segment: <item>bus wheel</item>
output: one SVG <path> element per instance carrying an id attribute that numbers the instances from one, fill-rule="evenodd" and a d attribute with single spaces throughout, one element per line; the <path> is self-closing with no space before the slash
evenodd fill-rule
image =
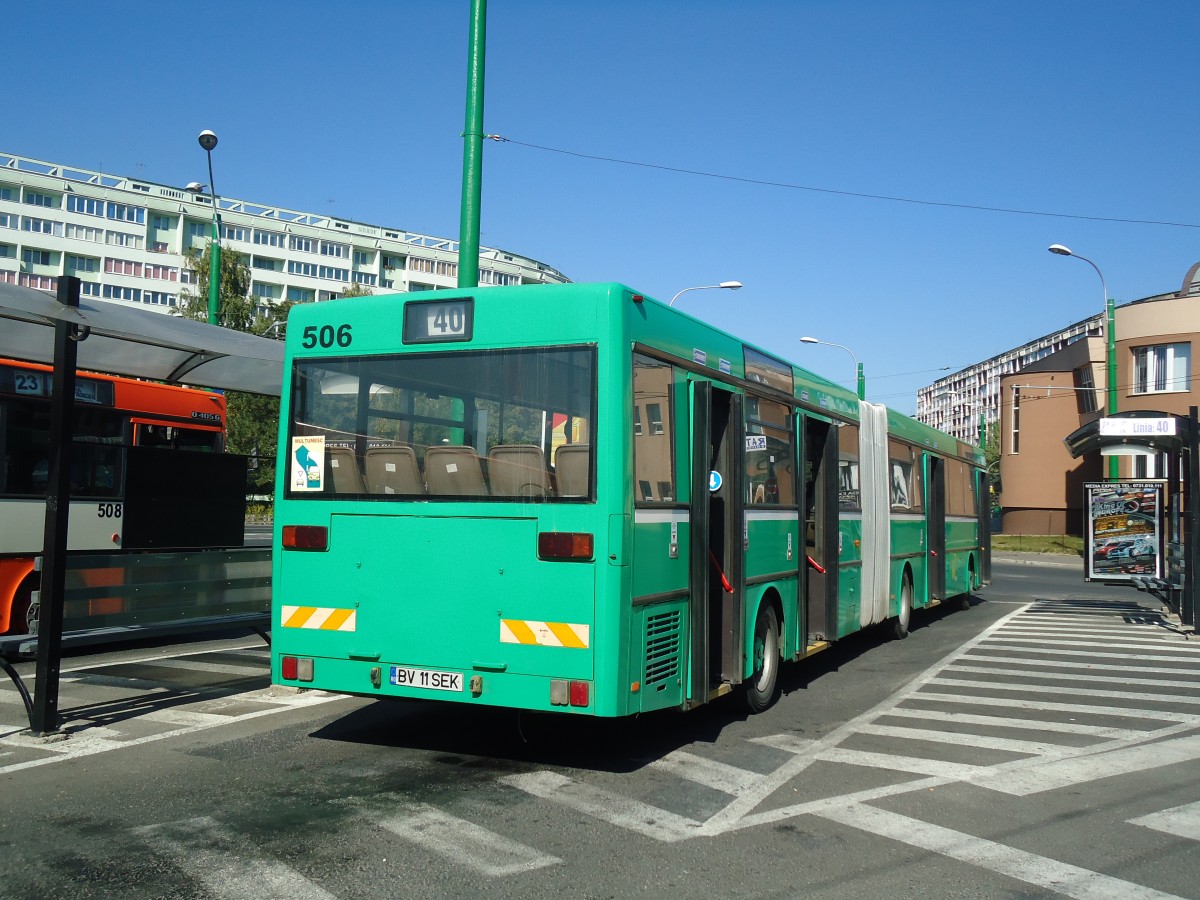
<path id="1" fill-rule="evenodd" d="M 770 602 L 764 601 L 760 607 L 755 624 L 753 647 L 754 661 L 754 674 L 743 686 L 743 696 L 749 713 L 758 713 L 766 710 L 775 702 L 779 695 L 780 639 L 780 629 L 777 614 Z"/>
<path id="2" fill-rule="evenodd" d="M 894 637 L 899 640 L 908 636 L 913 604 L 913 588 L 910 574 L 906 573 L 903 579 L 900 600 L 900 608 L 897 616 L 892 620 Z"/>

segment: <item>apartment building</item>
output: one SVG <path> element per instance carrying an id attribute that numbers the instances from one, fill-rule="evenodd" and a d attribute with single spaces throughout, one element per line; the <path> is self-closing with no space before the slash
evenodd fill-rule
<path id="1" fill-rule="evenodd" d="M 206 247 L 212 232 L 213 198 L 198 186 L 176 187 L 0 153 L 0 281 L 53 292 L 61 275 L 80 277 L 83 296 L 140 305 L 165 312 L 178 305 L 179 293 L 192 279 L 183 255 L 186 249 Z M 456 287 L 458 240 L 220 196 L 216 204 L 221 222 L 222 247 L 242 252 L 253 274 L 252 292 L 265 303 L 322 301 L 338 297 L 354 284 L 380 294 Z M 499 249 L 480 248 L 480 286 L 567 282 L 563 273 L 535 259 Z"/>

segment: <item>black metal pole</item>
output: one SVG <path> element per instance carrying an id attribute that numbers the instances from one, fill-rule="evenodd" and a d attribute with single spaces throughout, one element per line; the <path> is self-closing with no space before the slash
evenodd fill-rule
<path id="1" fill-rule="evenodd" d="M 1183 502 L 1186 512 L 1186 524 L 1183 593 L 1180 615 L 1181 623 L 1194 629 L 1197 625 L 1196 618 L 1197 567 L 1200 563 L 1200 499 L 1197 495 L 1200 491 L 1200 420 L 1197 406 L 1190 406 L 1189 413 L 1187 446 L 1188 456 Z"/>
<path id="2" fill-rule="evenodd" d="M 49 459 L 38 628 L 38 651 L 33 706 L 30 716 L 31 731 L 38 736 L 57 733 L 59 729 L 58 709 L 71 464 L 72 460 L 73 416 L 79 330 L 70 322 L 59 318 L 55 324 L 53 387 L 49 436 Z M 62 275 L 58 281 L 57 297 L 60 303 L 69 308 L 79 307 L 80 278 Z"/>

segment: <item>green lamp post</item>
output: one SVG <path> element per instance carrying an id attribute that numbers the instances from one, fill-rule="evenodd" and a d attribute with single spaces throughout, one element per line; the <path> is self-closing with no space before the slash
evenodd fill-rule
<path id="1" fill-rule="evenodd" d="M 210 196 L 212 204 L 212 229 L 210 249 L 208 314 L 208 323 L 214 325 L 219 323 L 220 237 L 220 220 L 218 202 L 213 177 L 211 153 L 218 143 L 218 136 L 212 130 L 203 130 L 198 137 L 199 144 L 206 151 L 208 163 Z"/>

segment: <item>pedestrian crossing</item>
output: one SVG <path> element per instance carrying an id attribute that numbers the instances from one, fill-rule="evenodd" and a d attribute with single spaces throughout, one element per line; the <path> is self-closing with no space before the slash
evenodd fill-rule
<path id="1" fill-rule="evenodd" d="M 551 804 L 562 812 L 665 844 L 709 838 L 807 816 L 940 855 L 1067 896 L 1168 897 L 1148 887 L 883 808 L 881 800 L 961 782 L 1002 797 L 1023 798 L 1156 767 L 1200 760 L 1200 645 L 1173 630 L 1168 621 L 1132 603 L 1037 601 L 1009 615 L 923 672 L 884 702 L 818 739 L 788 731 L 744 740 L 736 760 L 715 758 L 710 745 L 698 743 L 676 749 L 648 763 L 647 769 L 680 788 L 658 791 L 653 801 L 630 790 L 628 780 L 601 772 L 535 768 L 498 775 L 495 786 L 515 803 Z M 508 879 L 571 865 L 561 850 L 522 833 L 522 841 L 484 812 L 377 795 L 350 818 L 374 836 L 365 843 L 383 853 L 436 859 L 485 879 Z M 278 856 L 214 817 L 198 817 L 140 827 L 132 835 L 173 862 L 216 898 L 276 896 L 323 898 L 345 895 L 339 885 Z M 140 716 L 167 736 L 263 713 L 289 703 L 324 702 L 316 691 L 310 697 L 252 697 L 262 710 L 224 717 L 218 707 L 161 707 Z M 1200 841 L 1199 801 L 1130 818 L 1114 827 L 1147 830 L 1182 841 Z M 99 753 L 127 741 L 120 725 L 95 724 L 83 745 Z M 210 673 L 238 677 L 244 659 L 200 659 Z M 111 687 L 117 675 L 86 676 L 94 686 Z M 10 750 L 16 738 L 0 727 L 0 753 Z"/>

